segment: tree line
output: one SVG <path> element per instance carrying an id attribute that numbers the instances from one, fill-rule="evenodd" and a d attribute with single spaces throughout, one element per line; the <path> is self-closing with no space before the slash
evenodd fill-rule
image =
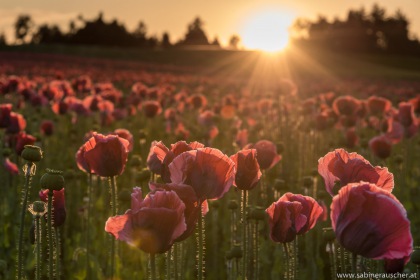
<path id="1" fill-rule="evenodd" d="M 217 37 L 210 41 L 204 30 L 204 22 L 200 17 L 196 17 L 187 27 L 185 37 L 177 42 L 173 43 L 168 32 L 163 33 L 160 38 L 155 35 L 148 35 L 147 25 L 141 20 L 133 32 L 128 31 L 124 24 L 115 19 L 110 21 L 105 21 L 102 12 L 97 17 L 91 20 L 85 19 L 81 14 L 74 20 L 70 20 L 68 31 L 64 32 L 58 25 L 53 25 L 43 24 L 37 27 L 30 15 L 23 14 L 18 16 L 14 24 L 16 44 L 56 44 L 79 45 L 95 45 L 99 46 L 153 48 L 168 48 L 176 46 L 189 46 L 193 45 L 208 46 L 220 48 L 220 44 Z M 3 43 L 5 43 L 4 34 L 3 37 Z"/>
<path id="2" fill-rule="evenodd" d="M 336 18 L 330 21 L 324 16 L 319 16 L 317 20 L 312 21 L 305 19 L 299 19 L 294 22 L 293 29 L 297 36 L 293 41 L 295 45 L 298 45 L 304 48 L 317 47 L 325 49 L 329 49 L 336 52 L 353 52 L 376 53 L 405 54 L 420 55 L 420 44 L 418 39 L 409 33 L 409 27 L 410 23 L 407 17 L 401 10 L 397 10 L 394 14 L 388 14 L 385 8 L 384 8 L 375 3 L 369 13 L 363 8 L 349 10 L 345 19 L 343 20 Z"/>

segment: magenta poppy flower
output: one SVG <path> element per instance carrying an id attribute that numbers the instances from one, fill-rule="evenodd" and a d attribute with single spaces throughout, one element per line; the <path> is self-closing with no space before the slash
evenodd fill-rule
<path id="1" fill-rule="evenodd" d="M 417 125 L 417 119 L 414 112 L 414 107 L 411 103 L 405 102 L 400 102 L 399 104 L 397 117 L 399 121 L 403 126 L 407 128 L 413 125 Z"/>
<path id="2" fill-rule="evenodd" d="M 9 126 L 10 122 L 10 116 L 12 108 L 12 104 L 0 104 L 0 128 L 6 128 Z"/>
<path id="3" fill-rule="evenodd" d="M 128 141 L 129 143 L 128 150 L 130 153 L 133 149 L 134 142 L 134 138 L 130 131 L 126 129 L 115 129 L 113 133 L 114 134 L 119 136 L 119 137 L 124 139 Z"/>
<path id="4" fill-rule="evenodd" d="M 338 242 L 345 248 L 351 252 L 364 257 L 374 259 L 398 259 L 407 258 L 412 253 L 413 247 L 413 242 L 410 230 L 410 224 L 403 206 L 392 194 L 385 190 L 367 182 L 349 184 L 339 190 L 339 194 L 334 197 L 331 206 L 331 214 L 332 226 L 335 232 Z"/>
<path id="5" fill-rule="evenodd" d="M 155 173 L 161 175 L 163 181 L 167 183 L 171 182 L 170 176 L 169 165 L 173 160 L 177 156 L 184 152 L 204 147 L 204 145 L 198 142 L 192 142 L 188 144 L 184 141 L 179 141 L 175 144 L 171 144 L 171 149 L 169 150 L 160 140 L 159 142 L 153 143 L 149 153 L 147 163 L 150 170 Z"/>
<path id="6" fill-rule="evenodd" d="M 92 137 L 83 145 L 84 152 L 82 154 L 86 163 L 81 166 L 89 166 L 92 172 L 102 177 L 110 177 L 120 175 L 123 173 L 127 161 L 129 141 L 115 135 L 109 135 L 105 136 L 95 132 Z"/>
<path id="7" fill-rule="evenodd" d="M 307 196 L 297 195 L 290 193 L 285 193 L 278 201 L 273 203 L 265 210 L 269 217 L 270 237 L 274 242 L 286 243 L 293 241 L 296 237 L 298 235 L 304 234 L 314 227 L 317 221 L 323 212 L 322 207 L 312 198 Z"/>
<path id="8" fill-rule="evenodd" d="M 257 153 L 257 159 L 261 170 L 265 170 L 271 168 L 281 160 L 281 155 L 277 155 L 277 149 L 276 145 L 272 142 L 267 140 L 261 140 L 254 144 L 249 144 L 244 147 L 244 149 L 256 149 Z"/>
<path id="9" fill-rule="evenodd" d="M 351 96 L 341 96 L 337 98 L 336 98 L 333 103 L 333 108 L 334 112 L 338 115 L 344 115 L 349 116 L 357 114 L 357 113 L 361 107 L 362 106 L 361 101 Z"/>
<path id="10" fill-rule="evenodd" d="M 13 134 L 18 133 L 22 131 L 26 128 L 26 121 L 23 115 L 17 113 L 11 112 L 9 117 L 9 121 L 8 126 L 6 130 L 7 133 L 11 133 Z"/>
<path id="11" fill-rule="evenodd" d="M 52 224 L 54 227 L 58 227 L 64 224 L 66 218 L 65 199 L 64 188 L 60 189 L 62 190 L 57 191 L 53 190 L 53 219 Z M 46 190 L 42 190 L 39 192 L 39 196 L 42 201 L 47 203 L 48 201 L 48 195 L 49 191 L 47 188 Z"/>
<path id="12" fill-rule="evenodd" d="M 44 120 L 41 124 L 40 129 L 43 134 L 47 136 L 51 136 L 53 134 L 54 130 L 54 123 L 52 121 L 48 120 Z"/>
<path id="13" fill-rule="evenodd" d="M 369 142 L 369 147 L 372 152 L 375 156 L 379 158 L 384 159 L 388 158 L 391 154 L 392 148 L 392 144 L 388 137 L 384 135 L 380 135 L 380 136 L 373 137 Z"/>
<path id="14" fill-rule="evenodd" d="M 236 172 L 234 185 L 239 189 L 244 190 L 248 190 L 252 189 L 257 186 L 262 174 L 260 170 L 258 162 L 256 157 L 257 153 L 255 149 L 250 149 L 246 150 L 242 150 L 235 154 L 230 157 L 236 166 Z"/>
<path id="15" fill-rule="evenodd" d="M 174 191 L 183 202 L 185 205 L 184 217 L 185 216 L 186 229 L 182 235 L 176 238 L 175 242 L 179 242 L 189 237 L 194 231 L 198 220 L 200 216 L 201 207 L 195 192 L 191 186 L 182 184 L 175 184 L 171 183 L 167 184 L 161 184 L 150 182 L 149 187 L 152 192 L 155 192 L 161 190 L 170 191 Z"/>
<path id="16" fill-rule="evenodd" d="M 17 165 L 11 161 L 10 160 L 7 156 L 3 161 L 3 165 L 8 172 L 13 175 L 17 175 L 19 174 L 19 170 Z"/>
<path id="17" fill-rule="evenodd" d="M 35 137 L 22 131 L 23 132 L 19 132 L 16 137 L 16 141 L 15 150 L 18 155 L 22 155 L 21 154 L 24 149 L 24 146 L 27 145 L 32 145 L 35 143 L 36 139 Z"/>
<path id="18" fill-rule="evenodd" d="M 175 240 L 181 236 L 185 231 L 187 227 L 184 214 L 185 205 L 174 191 L 162 191 L 158 190 L 153 193 L 148 194 L 143 201 L 141 189 L 136 187 L 131 195 L 131 208 L 123 215 L 111 217 L 107 220 L 105 227 L 105 231 L 111 233 L 117 240 L 126 241 L 129 245 L 134 246 L 149 254 L 163 253 L 170 249 Z"/>
<path id="19" fill-rule="evenodd" d="M 367 107 L 370 114 L 375 115 L 381 116 L 383 115 L 391 109 L 392 105 L 391 101 L 385 98 L 376 96 L 372 96 L 368 98 L 367 103 Z"/>
<path id="20" fill-rule="evenodd" d="M 160 103 L 156 101 L 145 101 L 142 105 L 143 110 L 146 117 L 151 118 L 155 117 L 155 116 L 160 114 L 162 111 L 162 109 Z"/>
<path id="21" fill-rule="evenodd" d="M 367 160 L 357 153 L 349 153 L 343 149 L 336 149 L 318 160 L 318 172 L 324 179 L 326 188 L 329 194 L 334 195 L 342 187 L 350 183 L 362 181 L 373 183 L 387 191 L 391 192 L 394 186 L 394 181 L 393 174 L 389 172 L 387 168 L 383 168 L 378 166 L 374 167 Z"/>
<path id="22" fill-rule="evenodd" d="M 221 152 L 220 150 L 212 148 L 200 148 L 198 149 L 185 152 L 176 157 L 169 166 L 171 177 L 171 181 L 178 184 L 182 183 L 192 186 L 201 202 L 206 199 L 217 199 L 222 197 L 230 188 L 234 180 L 236 171 L 234 162 L 226 155 Z"/>

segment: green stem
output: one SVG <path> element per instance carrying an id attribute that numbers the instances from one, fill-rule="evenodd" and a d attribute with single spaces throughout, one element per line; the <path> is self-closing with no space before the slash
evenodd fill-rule
<path id="1" fill-rule="evenodd" d="M 88 191 L 87 189 L 88 195 L 87 213 L 86 232 L 86 273 L 87 279 L 90 279 L 90 215 L 91 201 L 92 195 L 91 197 L 92 189 L 92 174 L 89 174 L 88 181 Z"/>
<path id="2" fill-rule="evenodd" d="M 356 274 L 357 272 L 357 254 L 353 253 L 352 254 L 352 273 Z"/>
<path id="3" fill-rule="evenodd" d="M 151 280 L 155 280 L 157 279 L 156 276 L 156 267 L 155 258 L 155 254 L 151 254 L 149 255 L 150 261 L 150 266 L 151 276 Z"/>
<path id="4" fill-rule="evenodd" d="M 285 277 L 283 278 L 288 279 L 289 279 L 289 271 L 290 259 L 288 250 L 287 243 L 283 243 L 283 249 L 285 261 Z"/>
<path id="5" fill-rule="evenodd" d="M 204 245 L 203 230 L 204 232 L 203 221 L 202 210 L 201 208 L 199 212 L 198 227 L 198 280 L 202 280 L 203 278 L 204 269 L 205 269 L 203 262 L 204 258 Z"/>
<path id="6" fill-rule="evenodd" d="M 109 178 L 109 182 L 111 191 L 111 202 L 112 216 L 116 216 L 118 211 L 117 208 L 117 201 L 116 197 L 117 189 L 116 180 L 116 176 L 113 176 Z M 116 254 L 116 240 L 115 238 L 111 238 L 111 257 L 110 278 L 113 279 L 114 277 L 115 262 Z"/>
<path id="7" fill-rule="evenodd" d="M 246 214 L 247 208 L 247 190 L 243 190 L 242 193 L 242 205 L 241 209 L 242 219 L 242 242 L 243 258 L 242 275 L 242 279 L 246 280 L 247 268 L 247 212 Z"/>
<path id="8" fill-rule="evenodd" d="M 171 279 L 171 262 L 172 248 L 173 248 L 172 246 L 170 250 L 166 252 L 166 279 Z"/>
<path id="9" fill-rule="evenodd" d="M 23 192 L 24 190 L 24 196 L 22 202 L 22 206 L 20 220 L 19 234 L 18 249 L 18 257 L 17 268 L 18 272 L 17 279 L 19 280 L 23 278 L 23 270 L 24 266 L 23 255 L 24 255 L 23 248 L 23 238 L 24 230 L 25 214 L 26 216 L 28 198 L 30 190 L 31 184 L 31 173 L 34 163 L 30 162 L 29 161 L 26 165 L 25 176 L 25 182 Z"/>
<path id="10" fill-rule="evenodd" d="M 40 226 L 40 216 L 36 215 L 35 218 L 35 231 L 36 237 L 35 235 L 36 241 L 36 270 L 35 272 L 36 276 L 36 280 L 40 280 L 41 278 L 42 271 L 41 262 L 41 249 L 42 251 L 41 244 L 41 238 L 42 234 Z"/>
<path id="11" fill-rule="evenodd" d="M 60 232 L 59 228 L 55 227 L 54 228 L 55 236 L 56 254 L 56 268 L 57 274 L 56 272 L 57 278 L 58 279 L 60 279 L 61 275 L 60 274 L 61 270 L 60 263 L 61 247 Z"/>
<path id="12" fill-rule="evenodd" d="M 255 244 L 254 248 L 255 252 L 255 279 L 259 279 L 259 245 L 258 247 L 259 239 L 259 225 L 258 220 L 256 220 L 255 231 Z"/>
<path id="13" fill-rule="evenodd" d="M 174 279 L 177 280 L 178 278 L 178 263 L 180 260 L 178 256 L 178 248 L 179 244 L 178 242 L 174 244 Z"/>
<path id="14" fill-rule="evenodd" d="M 49 190 L 48 195 L 48 206 L 47 227 L 48 238 L 49 266 L 49 278 L 50 280 L 54 279 L 54 264 L 53 259 L 54 255 L 53 236 L 52 223 L 52 219 L 53 215 L 52 214 L 53 194 L 53 190 Z"/>

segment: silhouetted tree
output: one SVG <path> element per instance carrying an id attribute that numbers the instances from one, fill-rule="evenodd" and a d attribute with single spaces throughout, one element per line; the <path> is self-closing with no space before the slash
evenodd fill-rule
<path id="1" fill-rule="evenodd" d="M 19 43 L 25 43 L 25 38 L 29 35 L 34 24 L 30 15 L 22 14 L 24 15 L 19 15 L 16 21 L 14 26 L 15 28 L 15 34 L 16 42 Z"/>
<path id="2" fill-rule="evenodd" d="M 1 33 L 0 36 L 0 46 L 4 46 L 7 45 L 6 40 L 5 34 L 3 33 Z"/>
<path id="3" fill-rule="evenodd" d="M 37 31 L 33 36 L 32 38 L 32 42 L 38 44 L 48 44 L 65 43 L 65 36 L 57 25 L 53 25 L 52 27 L 47 26 L 49 25 L 44 24 L 39 27 Z"/>
<path id="4" fill-rule="evenodd" d="M 240 40 L 241 40 L 239 36 L 237 35 L 232 35 L 229 40 L 229 47 L 233 49 L 238 49 Z"/>
<path id="5" fill-rule="evenodd" d="M 220 43 L 218 38 L 217 35 L 211 43 L 212 46 L 220 47 Z"/>
<path id="6" fill-rule="evenodd" d="M 196 17 L 192 23 L 188 25 L 187 34 L 186 32 L 185 38 L 181 43 L 181 44 L 186 45 L 209 45 L 209 42 L 207 37 L 203 29 L 204 22 L 198 17 Z"/>
<path id="7" fill-rule="evenodd" d="M 161 44 L 162 48 L 170 48 L 172 45 L 170 41 L 170 38 L 169 33 L 165 32 L 162 36 L 162 39 Z"/>

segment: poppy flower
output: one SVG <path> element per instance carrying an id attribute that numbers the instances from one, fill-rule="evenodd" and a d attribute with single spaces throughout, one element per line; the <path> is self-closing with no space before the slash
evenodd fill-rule
<path id="1" fill-rule="evenodd" d="M 146 117 L 151 118 L 152 118 L 161 113 L 162 109 L 160 104 L 156 101 L 145 101 L 142 105 L 143 110 Z"/>
<path id="2" fill-rule="evenodd" d="M 334 111 L 337 115 L 344 115 L 349 116 L 354 115 L 357 113 L 361 106 L 361 101 L 351 96 L 342 96 L 335 99 L 332 106 Z"/>
<path id="3" fill-rule="evenodd" d="M 243 148 L 248 142 L 248 130 L 246 129 L 242 129 L 237 132 L 235 139 L 235 143 L 241 148 Z"/>
<path id="4" fill-rule="evenodd" d="M 7 133 L 12 133 L 12 134 L 21 132 L 22 131 L 26 128 L 26 121 L 23 115 L 17 113 L 11 112 L 9 116 L 9 121 L 8 126 L 6 130 Z"/>
<path id="5" fill-rule="evenodd" d="M 359 142 L 359 138 L 354 128 L 350 128 L 352 129 L 347 129 L 345 133 L 346 142 L 346 146 L 350 148 L 351 148 L 355 147 L 358 143 Z"/>
<path id="6" fill-rule="evenodd" d="M 391 109 L 392 105 L 391 101 L 385 98 L 376 96 L 372 96 L 368 98 L 367 103 L 367 107 L 370 114 L 374 115 L 381 116 L 387 112 Z"/>
<path id="7" fill-rule="evenodd" d="M 133 136 L 129 130 L 125 129 L 115 129 L 113 133 L 114 134 L 118 135 L 121 138 L 125 139 L 129 142 L 128 151 L 131 152 L 133 150 L 134 140 Z"/>
<path id="8" fill-rule="evenodd" d="M 281 160 L 281 156 L 277 154 L 277 149 L 276 145 L 272 142 L 267 140 L 261 140 L 254 144 L 249 144 L 244 147 L 244 149 L 256 149 L 257 153 L 257 159 L 261 170 L 269 169 L 271 168 Z"/>
<path id="9" fill-rule="evenodd" d="M 285 193 L 278 201 L 273 203 L 265 210 L 269 217 L 270 237 L 274 242 L 286 243 L 293 241 L 296 237 L 298 235 L 304 234 L 314 227 L 317 221 L 323 212 L 322 207 L 312 198 L 307 196 L 303 196 L 299 194 Z"/>
<path id="10" fill-rule="evenodd" d="M 394 181 L 393 174 L 389 172 L 387 168 L 383 168 L 378 166 L 374 167 L 367 160 L 357 153 L 349 153 L 343 149 L 336 149 L 318 160 L 318 172 L 324 179 L 327 192 L 333 195 L 342 187 L 350 183 L 362 181 L 373 183 L 387 191 L 391 192 L 394 186 Z"/>
<path id="11" fill-rule="evenodd" d="M 339 193 L 333 199 L 331 206 L 331 214 L 332 226 L 338 241 L 342 246 L 351 252 L 364 257 L 374 259 L 399 259 L 408 257 L 412 253 L 413 247 L 413 242 L 410 230 L 410 224 L 405 210 L 401 203 L 389 192 L 372 184 L 365 182 L 349 184 L 340 189 Z"/>
<path id="12" fill-rule="evenodd" d="M 16 137 L 16 141 L 15 150 L 18 155 L 22 155 L 21 154 L 24 149 L 24 146 L 27 145 L 32 145 L 35 143 L 36 139 L 35 137 L 22 131 L 18 133 Z"/>
<path id="13" fill-rule="evenodd" d="M 380 135 L 380 136 L 373 137 L 369 142 L 369 147 L 372 152 L 375 156 L 379 158 L 384 159 L 388 158 L 391 154 L 392 146 L 392 144 L 388 137 L 384 135 Z"/>
<path id="14" fill-rule="evenodd" d="M 188 99 L 188 103 L 192 105 L 194 107 L 192 108 L 198 109 L 207 105 L 207 100 L 205 96 L 201 94 L 194 94 Z"/>
<path id="15" fill-rule="evenodd" d="M 3 161 L 3 165 L 8 172 L 13 175 L 17 175 L 19 174 L 19 170 L 17 165 L 11 161 L 10 160 L 7 156 Z"/>
<path id="16" fill-rule="evenodd" d="M 121 175 L 125 168 L 126 162 L 127 162 L 129 141 L 115 135 L 109 135 L 105 136 L 95 132 L 92 137 L 83 145 L 84 149 L 83 156 L 87 165 L 92 172 L 102 177 L 109 177 Z"/>
<path id="17" fill-rule="evenodd" d="M 12 108 L 12 104 L 0 104 L 0 128 L 6 128 L 9 126 L 10 120 L 10 116 Z"/>
<path id="18" fill-rule="evenodd" d="M 62 188 L 62 189 L 58 191 L 54 190 L 53 193 L 53 219 L 52 224 L 54 227 L 58 227 L 65 223 L 66 216 L 65 201 L 64 188 Z M 48 201 L 48 195 L 49 191 L 47 188 L 46 190 L 42 190 L 39 192 L 39 196 L 42 201 L 47 203 Z"/>
<path id="19" fill-rule="evenodd" d="M 193 187 L 200 201 L 204 201 L 206 199 L 217 199 L 222 197 L 230 188 L 234 180 L 236 171 L 234 162 L 226 155 L 221 152 L 220 150 L 212 148 L 198 148 L 200 149 L 184 152 L 176 157 L 169 166 L 171 176 L 170 178 L 173 183 L 179 183 L 187 184 Z"/>
<path id="20" fill-rule="evenodd" d="M 179 141 L 175 144 L 171 144 L 171 149 L 169 150 L 160 140 L 159 142 L 153 143 L 151 148 L 149 154 L 147 162 L 149 169 L 154 173 L 161 175 L 163 181 L 167 183 L 171 182 L 170 176 L 169 165 L 173 160 L 177 156 L 184 152 L 204 147 L 204 145 L 198 142 L 192 142 L 188 144 L 184 141 Z"/>
<path id="21" fill-rule="evenodd" d="M 182 235 L 176 238 L 175 242 L 179 242 L 189 237 L 194 231 L 198 220 L 201 209 L 198 199 L 194 190 L 191 186 L 182 184 L 175 184 L 171 183 L 167 184 L 161 184 L 150 182 L 149 187 L 152 193 L 161 190 L 170 191 L 174 191 L 183 202 L 185 205 L 184 217 L 185 216 L 186 229 Z"/>
<path id="22" fill-rule="evenodd" d="M 382 122 L 382 131 L 384 131 L 386 136 L 392 144 L 396 144 L 400 142 L 403 139 L 404 135 L 404 127 L 397 121 L 396 121 L 392 119 L 394 118 L 390 117 Z"/>
<path id="23" fill-rule="evenodd" d="M 209 127 L 213 125 L 214 124 L 214 120 L 213 120 L 215 115 L 213 111 L 207 110 L 203 111 L 198 117 L 198 122 L 200 125 Z"/>
<path id="24" fill-rule="evenodd" d="M 230 157 L 236 166 L 236 172 L 234 185 L 239 189 L 244 190 L 249 190 L 254 188 L 258 183 L 260 179 L 262 174 L 260 170 L 258 162 L 256 157 L 257 153 L 255 149 L 249 149 L 247 150 L 242 150 L 235 154 Z"/>
<path id="25" fill-rule="evenodd" d="M 47 136 L 51 136 L 53 134 L 54 130 L 54 123 L 52 121 L 48 120 L 44 120 L 41 124 L 40 129 L 43 134 Z"/>
<path id="26" fill-rule="evenodd" d="M 117 240 L 126 241 L 129 245 L 134 246 L 149 254 L 163 253 L 170 249 L 175 240 L 181 236 L 185 231 L 187 227 L 184 214 L 185 205 L 174 191 L 157 191 L 153 193 L 149 193 L 143 200 L 141 189 L 136 186 L 131 195 L 131 209 L 127 210 L 124 215 L 115 216 L 108 219 L 105 226 L 105 231 L 111 233 Z"/>

